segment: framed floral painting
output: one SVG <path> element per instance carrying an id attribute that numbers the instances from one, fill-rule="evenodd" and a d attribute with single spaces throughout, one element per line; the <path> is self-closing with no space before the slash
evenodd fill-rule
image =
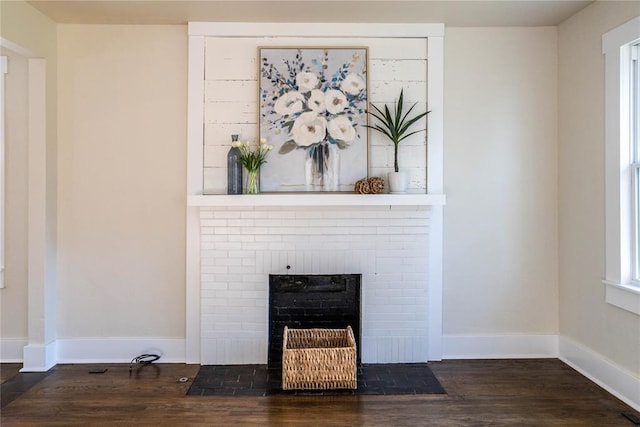
<path id="1" fill-rule="evenodd" d="M 261 192 L 351 192 L 356 181 L 368 176 L 367 89 L 367 47 L 345 48 L 341 47 L 317 48 L 261 47 L 259 51 L 259 115 L 260 137 L 264 138 L 275 147 L 266 164 L 262 166 L 260 180 Z"/>

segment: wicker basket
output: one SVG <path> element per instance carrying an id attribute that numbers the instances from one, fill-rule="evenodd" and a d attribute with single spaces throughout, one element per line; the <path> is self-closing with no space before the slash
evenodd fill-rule
<path id="1" fill-rule="evenodd" d="M 353 332 L 350 326 L 345 329 L 294 329 L 284 328 L 282 368 L 282 390 L 301 389 L 311 390 L 342 389 L 357 389 L 356 370 L 356 344 Z"/>

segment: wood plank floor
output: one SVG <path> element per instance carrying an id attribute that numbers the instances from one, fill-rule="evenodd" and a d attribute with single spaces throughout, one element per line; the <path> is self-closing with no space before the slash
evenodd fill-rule
<path id="1" fill-rule="evenodd" d="M 4 363 L 0 365 L 0 383 L 3 383 L 18 373 L 22 366 L 22 364 L 14 363 Z"/>
<path id="2" fill-rule="evenodd" d="M 538 360 L 461 360 L 429 363 L 431 368 L 447 391 L 447 395 L 387 396 L 275 396 L 250 398 L 185 396 L 199 365 L 157 364 L 144 367 L 130 376 L 128 365 L 105 365 L 109 370 L 103 374 L 88 374 L 91 365 L 58 365 L 51 374 L 2 409 L 1 426 L 28 425 L 144 425 L 271 426 L 490 426 L 635 426 L 620 413 L 633 410 L 557 359 Z M 189 377 L 188 382 L 179 382 L 180 377 Z"/>

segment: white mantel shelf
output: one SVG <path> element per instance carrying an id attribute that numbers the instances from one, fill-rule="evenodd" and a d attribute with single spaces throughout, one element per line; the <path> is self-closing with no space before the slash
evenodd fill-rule
<path id="1" fill-rule="evenodd" d="M 357 194 L 303 194 L 298 193 L 294 194 L 269 194 L 247 195 L 194 195 L 188 196 L 187 205 L 196 207 L 249 206 L 444 206 L 446 201 L 446 196 L 442 194 L 371 194 L 367 195 Z"/>

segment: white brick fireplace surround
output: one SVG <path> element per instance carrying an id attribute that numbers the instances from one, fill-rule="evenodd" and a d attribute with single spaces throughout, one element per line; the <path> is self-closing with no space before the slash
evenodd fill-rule
<path id="1" fill-rule="evenodd" d="M 423 362 L 442 358 L 442 261 L 444 196 L 442 179 L 443 44 L 444 26 L 439 24 L 297 24 L 189 23 L 189 96 L 188 127 L 186 281 L 186 363 L 217 364 L 267 364 L 269 274 L 361 274 L 361 349 L 363 363 Z M 230 133 L 255 134 L 257 114 L 247 114 L 256 107 L 248 91 L 241 103 L 225 99 L 229 114 L 223 122 L 212 121 L 208 108 L 216 109 L 215 100 L 229 91 L 211 92 L 212 88 L 224 88 L 226 78 L 232 87 L 253 87 L 255 78 L 250 72 L 242 75 L 240 83 L 229 76 L 213 85 L 207 83 L 207 70 L 232 65 L 239 70 L 253 69 L 249 63 L 254 53 L 218 50 L 223 53 L 206 55 L 207 46 L 225 46 L 225 38 L 234 39 L 231 45 L 246 46 L 263 42 L 273 45 L 294 39 L 304 44 L 328 43 L 326 28 L 331 28 L 331 41 L 368 46 L 371 58 L 372 102 L 388 102 L 398 86 L 423 87 L 421 108 L 429 108 L 426 143 L 412 142 L 412 169 L 412 194 L 359 195 L 344 193 L 289 193 L 229 196 L 223 194 L 222 172 L 215 159 L 226 153 Z M 378 141 L 370 140 L 369 175 L 382 176 L 389 167 L 388 150 Z M 386 57 L 390 46 L 403 46 L 403 39 L 414 48 L 428 50 L 428 62 L 421 52 L 421 59 Z M 410 68 L 414 77 L 397 78 L 402 68 Z M 408 60 L 418 66 L 404 67 L 402 62 Z"/>
<path id="2" fill-rule="evenodd" d="M 204 208 L 200 210 L 201 242 L 201 364 L 265 363 L 268 333 L 268 274 L 362 274 L 362 360 L 366 363 L 397 362 L 420 362 L 428 359 L 428 312 L 429 234 L 430 212 L 429 207 L 401 206 L 339 207 L 237 207 Z"/>

